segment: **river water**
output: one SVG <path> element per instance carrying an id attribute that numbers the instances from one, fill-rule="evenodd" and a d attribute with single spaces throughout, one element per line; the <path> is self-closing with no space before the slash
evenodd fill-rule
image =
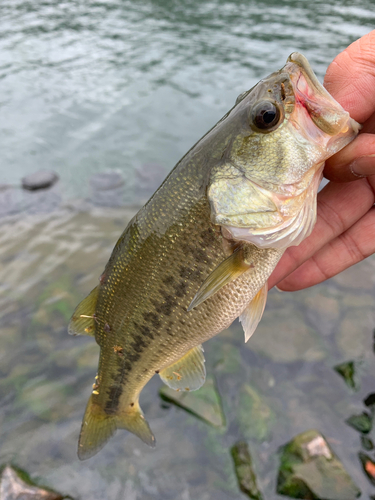
<path id="1" fill-rule="evenodd" d="M 271 293 L 264 319 L 253 339 L 245 345 L 238 323 L 205 345 L 208 373 L 221 401 L 225 422 L 215 428 L 183 411 L 159 399 L 160 380 L 152 379 L 142 394 L 142 406 L 158 441 L 157 450 L 150 450 L 124 431 L 94 458 L 81 464 L 75 456 L 80 423 L 96 370 L 98 350 L 93 339 L 68 337 L 65 327 L 75 305 L 94 286 L 119 235 L 143 198 L 147 199 L 179 158 L 232 106 L 238 94 L 254 85 L 260 78 L 281 67 L 291 51 L 303 51 L 321 80 L 330 61 L 347 45 L 373 28 L 375 17 L 372 1 L 292 2 L 176 1 L 78 0 L 74 1 L 4 0 L 0 4 L 0 142 L 1 184 L 10 184 L 0 190 L 0 212 L 14 214 L 0 220 L 0 398 L 0 463 L 11 462 L 26 469 L 33 477 L 77 499 L 142 500 L 176 499 L 225 500 L 240 498 L 229 450 L 237 440 L 246 439 L 250 446 L 259 486 L 267 500 L 284 498 L 275 494 L 278 463 L 277 449 L 298 433 L 315 427 L 324 434 L 367 500 L 375 491 L 362 470 L 357 456 L 361 448 L 359 433 L 347 425 L 346 419 L 365 410 L 363 399 L 375 389 L 373 344 L 375 275 L 373 258 L 318 287 L 293 294 Z M 120 172 L 124 180 L 117 208 L 95 206 L 91 176 L 108 170 Z M 62 180 L 50 193 L 25 196 L 18 188 L 21 177 L 40 169 L 56 170 Z M 349 389 L 332 367 L 345 361 L 353 361 L 357 369 L 357 390 Z"/>

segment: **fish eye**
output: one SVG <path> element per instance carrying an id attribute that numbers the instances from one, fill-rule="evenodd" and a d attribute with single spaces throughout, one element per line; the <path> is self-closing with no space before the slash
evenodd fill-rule
<path id="1" fill-rule="evenodd" d="M 250 115 L 252 129 L 253 128 L 256 130 L 264 133 L 272 131 L 279 124 L 281 115 L 280 107 L 271 101 L 261 101 L 255 105 L 252 109 Z"/>

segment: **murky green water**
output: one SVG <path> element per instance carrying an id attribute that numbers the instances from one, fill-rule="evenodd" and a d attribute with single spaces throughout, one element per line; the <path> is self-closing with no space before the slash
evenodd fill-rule
<path id="1" fill-rule="evenodd" d="M 173 406 L 166 406 L 159 397 L 160 380 L 154 378 L 143 391 L 141 404 L 159 443 L 153 451 L 123 430 L 92 460 L 80 464 L 75 454 L 80 424 L 97 366 L 98 348 L 93 339 L 68 337 L 65 327 L 75 305 L 95 285 L 112 248 L 135 208 L 59 207 L 60 201 L 90 196 L 89 177 L 107 169 L 119 169 L 125 178 L 124 205 L 129 206 L 148 196 L 186 150 L 232 105 L 237 95 L 266 74 L 281 66 L 290 52 L 301 49 L 321 77 L 332 58 L 350 42 L 371 30 L 375 16 L 371 2 L 264 2 L 90 1 L 61 2 L 8 0 L 0 3 L 1 148 L 1 183 L 17 184 L 24 174 L 43 168 L 56 170 L 63 179 L 53 194 L 18 195 L 0 200 L 6 206 L 16 202 L 20 214 L 0 221 L 0 463 L 13 462 L 55 489 L 80 499 L 139 500 L 224 500 L 240 498 L 229 450 L 238 439 L 248 439 L 260 488 L 267 500 L 279 498 L 275 493 L 279 447 L 300 432 L 314 427 L 324 434 L 367 500 L 375 490 L 363 473 L 359 462 L 360 436 L 344 420 L 365 410 L 363 399 L 375 389 L 373 340 L 375 276 L 375 259 L 371 259 L 318 287 L 293 294 L 271 293 L 265 315 L 256 334 L 246 346 L 238 323 L 205 345 L 207 369 L 221 398 L 226 424 L 218 429 Z M 349 389 L 332 367 L 347 360 L 355 360 L 359 390 Z"/>

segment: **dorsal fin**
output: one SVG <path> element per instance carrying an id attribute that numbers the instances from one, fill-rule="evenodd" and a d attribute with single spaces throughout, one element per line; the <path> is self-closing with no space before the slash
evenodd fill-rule
<path id="1" fill-rule="evenodd" d="M 188 311 L 190 311 L 219 291 L 224 286 L 240 276 L 252 266 L 244 261 L 242 246 L 234 251 L 232 255 L 225 259 L 206 279 L 196 294 L 188 308 Z"/>
<path id="2" fill-rule="evenodd" d="M 97 285 L 84 300 L 79 303 L 74 312 L 69 323 L 68 330 L 69 335 L 87 335 L 94 336 L 95 332 L 95 315 L 98 293 L 98 287 Z"/>
<path id="3" fill-rule="evenodd" d="M 264 310 L 266 302 L 268 289 L 267 281 L 265 284 L 258 292 L 240 316 L 239 319 L 242 324 L 244 330 L 245 338 L 245 342 L 247 342 L 254 332 L 258 325 L 262 317 Z"/>
<path id="4" fill-rule="evenodd" d="M 202 346 L 200 345 L 188 351 L 184 356 L 174 363 L 166 368 L 160 371 L 159 375 L 163 382 L 171 388 L 176 390 L 191 391 L 197 390 L 203 385 L 206 376 L 205 363 Z"/>

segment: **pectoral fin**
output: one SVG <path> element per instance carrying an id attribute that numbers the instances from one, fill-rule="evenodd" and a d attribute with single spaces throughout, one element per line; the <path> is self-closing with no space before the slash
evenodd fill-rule
<path id="1" fill-rule="evenodd" d="M 266 303 L 268 288 L 267 282 L 259 291 L 256 295 L 248 305 L 239 318 L 244 330 L 245 338 L 246 343 L 253 334 L 257 327 L 260 321 L 263 314 Z"/>
<path id="2" fill-rule="evenodd" d="M 190 350 L 190 351 L 176 362 L 164 369 L 160 371 L 159 375 L 163 382 L 171 388 L 175 390 L 191 391 L 199 389 L 203 385 L 206 376 L 205 363 L 202 346 L 200 345 Z"/>
<path id="3" fill-rule="evenodd" d="M 245 263 L 243 256 L 243 249 L 240 247 L 234 251 L 232 255 L 223 261 L 206 279 L 188 307 L 188 311 L 190 311 L 219 291 L 224 286 L 239 277 L 251 267 L 251 264 Z"/>
<path id="4" fill-rule="evenodd" d="M 95 287 L 85 299 L 79 303 L 74 312 L 71 318 L 68 328 L 68 333 L 71 335 L 87 335 L 94 336 L 95 330 L 95 313 L 97 301 L 98 293 L 98 287 Z"/>

